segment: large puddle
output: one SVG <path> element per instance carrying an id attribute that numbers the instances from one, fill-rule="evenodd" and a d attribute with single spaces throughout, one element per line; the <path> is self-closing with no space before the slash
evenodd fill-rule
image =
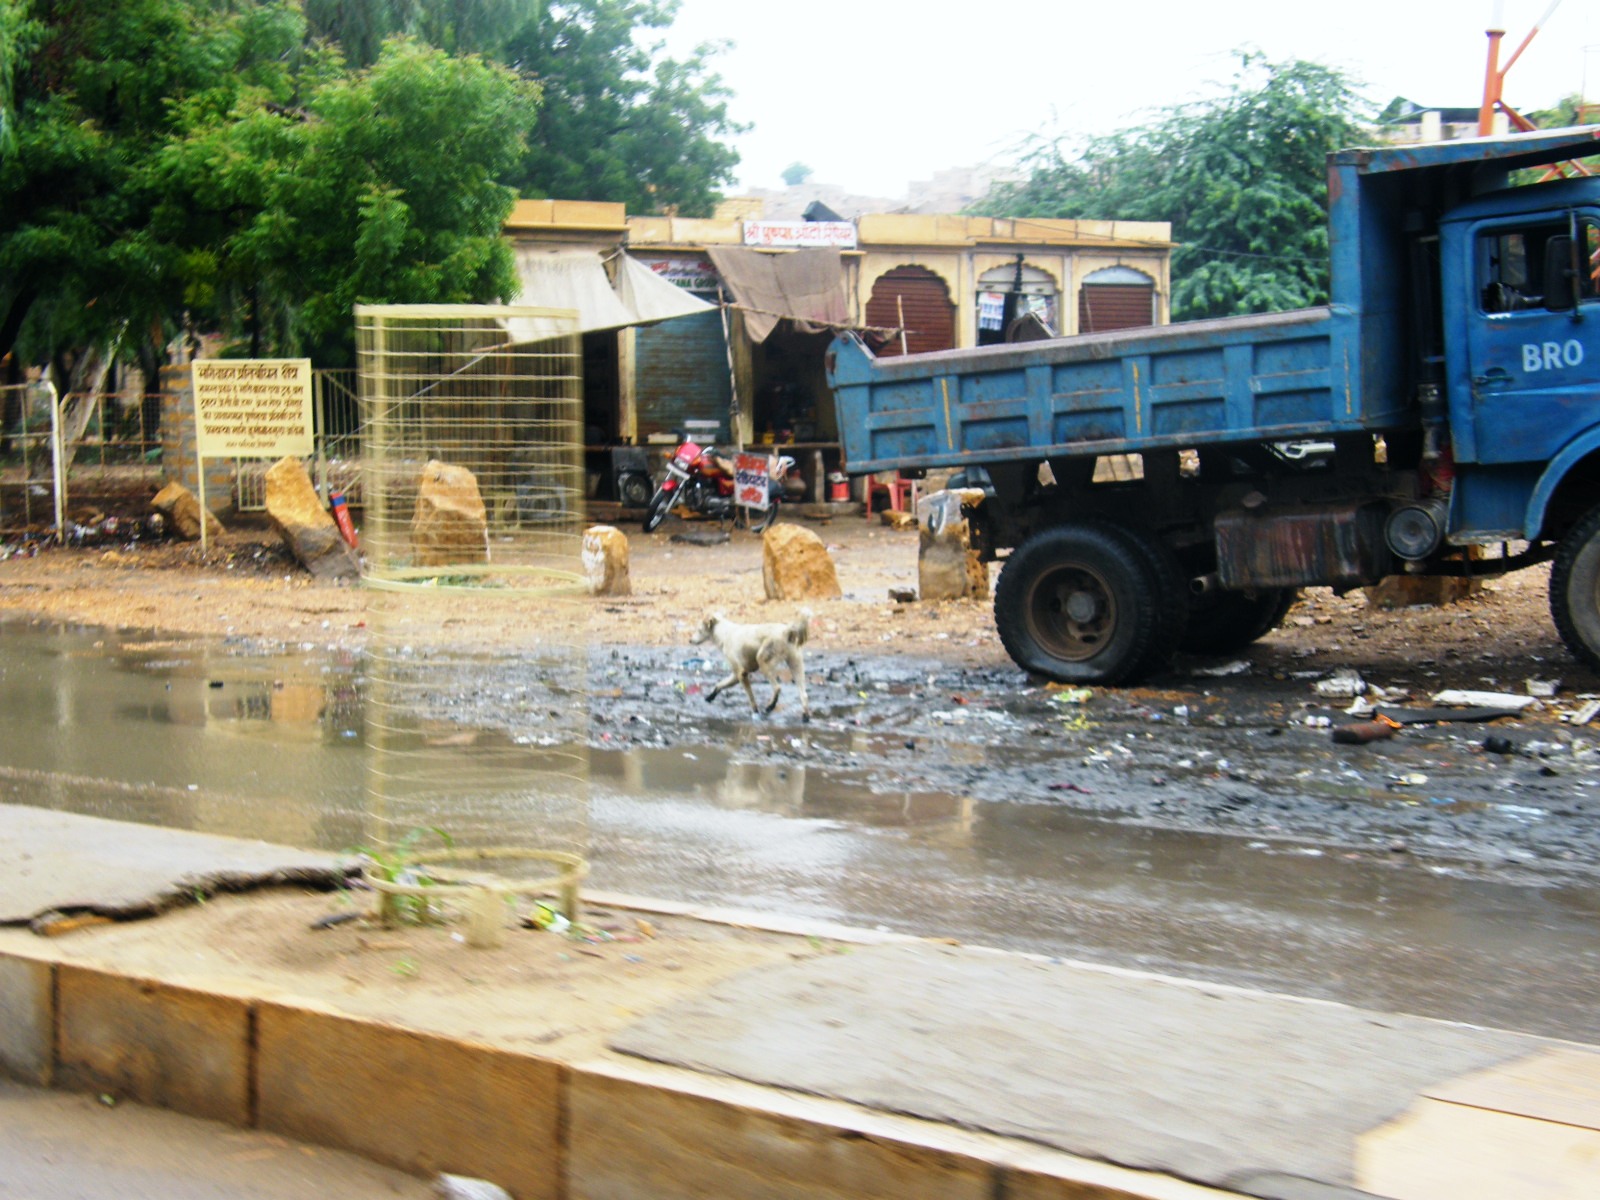
<path id="1" fill-rule="evenodd" d="M 1045 804 L 1019 804 L 930 791 L 894 791 L 864 771 L 765 761 L 756 749 L 705 745 L 705 737 L 685 744 L 590 752 L 589 838 L 595 888 L 795 914 L 1232 982 L 1593 1041 L 1600 1037 L 1592 999 L 1600 985 L 1600 893 L 1585 887 L 1522 887 L 1476 880 L 1368 854 L 1165 831 L 1088 818 Z M 339 851 L 365 844 L 366 705 L 362 661 L 310 646 L 268 656 L 229 645 L 56 625 L 0 623 L 0 801 Z M 508 750 L 495 730 L 476 730 L 471 739 Z M 807 736 L 837 741 L 842 734 L 821 723 Z"/>

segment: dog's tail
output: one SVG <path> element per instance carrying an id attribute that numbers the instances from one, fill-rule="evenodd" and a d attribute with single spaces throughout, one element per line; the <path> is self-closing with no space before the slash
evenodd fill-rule
<path id="1" fill-rule="evenodd" d="M 795 646 L 800 646 L 808 642 L 809 622 L 813 614 L 810 609 L 802 609 L 797 619 L 788 626 L 786 636 L 788 641 Z"/>

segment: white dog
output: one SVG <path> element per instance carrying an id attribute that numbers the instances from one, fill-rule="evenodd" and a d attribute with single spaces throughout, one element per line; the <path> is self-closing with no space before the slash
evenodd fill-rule
<path id="1" fill-rule="evenodd" d="M 776 707 L 781 689 L 777 668 L 785 665 L 799 692 L 803 722 L 810 718 L 804 669 L 800 648 L 808 639 L 810 611 L 803 611 L 797 620 L 789 623 L 746 624 L 732 621 L 720 614 L 713 614 L 702 621 L 692 643 L 714 642 L 724 655 L 733 672 L 710 689 L 706 701 L 713 702 L 721 692 L 737 682 L 743 685 L 754 711 L 760 711 L 750 679 L 758 670 L 773 684 L 774 692 L 764 711 L 770 712 Z"/>

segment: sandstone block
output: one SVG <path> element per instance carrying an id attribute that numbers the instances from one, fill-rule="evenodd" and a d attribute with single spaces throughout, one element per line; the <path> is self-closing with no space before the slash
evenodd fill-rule
<path id="1" fill-rule="evenodd" d="M 920 498 L 918 504 L 919 548 L 919 595 L 922 600 L 987 599 L 990 594 L 988 568 L 971 544 L 968 510 L 984 500 L 982 489 L 957 489 L 933 493 Z"/>
<path id="2" fill-rule="evenodd" d="M 198 500 L 191 491 L 179 483 L 170 482 L 157 493 L 150 503 L 153 510 L 161 513 L 167 520 L 170 528 L 180 537 L 186 540 L 199 540 L 201 533 L 201 508 Z M 219 536 L 225 531 L 222 524 L 209 510 L 205 515 L 207 537 Z"/>
<path id="3" fill-rule="evenodd" d="M 1479 580 L 1455 577 L 1429 577 L 1393 576 L 1374 586 L 1363 589 L 1369 607 L 1385 610 L 1392 610 L 1415 606 L 1441 606 L 1462 600 L 1481 591 L 1483 583 Z"/>
<path id="4" fill-rule="evenodd" d="M 830 599 L 842 596 L 834 563 L 820 539 L 810 530 L 791 524 L 774 524 L 763 534 L 763 579 L 766 599 L 776 600 Z"/>
<path id="5" fill-rule="evenodd" d="M 359 574 L 359 560 L 340 535 L 332 516 L 324 509 L 301 460 L 286 456 L 267 470 L 265 477 L 265 503 L 270 522 L 300 563 L 317 578 L 352 578 Z"/>
<path id="6" fill-rule="evenodd" d="M 625 596 L 632 594 L 629 568 L 629 544 L 625 534 L 614 527 L 596 524 L 585 531 L 582 546 L 582 559 L 590 595 Z"/>
<path id="7" fill-rule="evenodd" d="M 476 478 L 470 470 L 430 459 L 422 473 L 411 529 L 414 562 L 421 567 L 488 562 L 487 513 Z"/>

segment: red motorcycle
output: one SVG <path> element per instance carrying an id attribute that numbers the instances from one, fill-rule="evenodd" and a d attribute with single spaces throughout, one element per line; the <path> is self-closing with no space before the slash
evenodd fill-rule
<path id="1" fill-rule="evenodd" d="M 716 454 L 715 448 L 702 446 L 685 437 L 667 464 L 667 472 L 649 502 L 642 526 L 645 532 L 653 532 L 673 509 L 678 508 L 725 522 L 735 515 L 736 481 L 732 462 Z M 767 505 L 764 510 L 752 507 L 749 528 L 754 532 L 763 532 L 775 519 L 780 499 L 788 491 L 787 482 L 795 461 L 788 456 L 772 454 L 767 461 Z"/>

